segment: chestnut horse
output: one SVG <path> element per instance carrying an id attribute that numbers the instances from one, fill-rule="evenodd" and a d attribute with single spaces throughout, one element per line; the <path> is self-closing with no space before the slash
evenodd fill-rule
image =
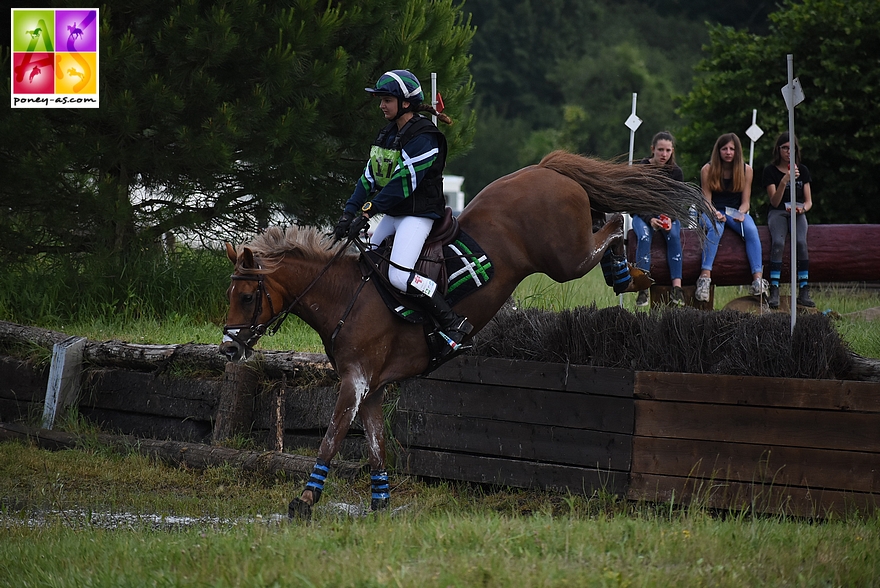
<path id="1" fill-rule="evenodd" d="M 338 398 L 311 476 L 303 492 L 290 503 L 288 516 L 308 518 L 319 497 L 331 463 L 356 416 L 360 416 L 367 440 L 368 460 L 373 473 L 371 509 L 385 508 L 389 502 L 382 403 L 385 385 L 425 373 L 431 361 L 423 327 L 393 316 L 374 287 L 365 287 L 354 247 L 328 247 L 329 240 L 316 229 L 291 227 L 285 231 L 274 226 L 237 251 L 227 242 L 227 253 L 235 268 L 227 294 L 230 306 L 220 351 L 233 361 L 242 359 L 265 331 L 276 327 L 288 312 L 297 315 L 319 334 L 340 381 Z M 687 218 L 693 208 L 699 214 L 706 211 L 705 201 L 697 188 L 670 179 L 657 167 L 646 165 L 629 166 L 557 151 L 546 156 L 539 164 L 521 169 L 490 184 L 469 203 L 458 219 L 462 229 L 481 245 L 494 267 L 493 279 L 455 305 L 455 311 L 470 320 L 476 333 L 488 323 L 526 276 L 542 272 L 560 283 L 582 277 L 599 263 L 609 246 L 619 257 L 624 254 L 622 215 L 616 214 L 594 233 L 594 213 L 626 212 Z M 629 286 L 629 292 L 646 287 L 645 282 Z"/>

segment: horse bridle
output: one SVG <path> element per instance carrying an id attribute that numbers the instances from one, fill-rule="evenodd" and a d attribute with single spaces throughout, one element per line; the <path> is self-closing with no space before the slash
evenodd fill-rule
<path id="1" fill-rule="evenodd" d="M 253 346 L 264 335 L 272 336 L 277 333 L 287 316 L 291 313 L 293 309 L 313 287 L 329 268 L 344 252 L 346 247 L 339 248 L 337 252 L 304 290 L 284 309 L 276 315 L 270 292 L 264 285 L 265 273 L 259 273 L 242 275 L 234 274 L 230 276 L 233 281 L 257 281 L 257 288 L 255 294 L 257 298 L 250 324 L 225 325 L 223 329 L 224 336 L 241 345 L 247 350 L 253 351 Z M 267 323 L 256 324 L 263 309 L 262 302 L 264 295 L 268 303 L 271 317 Z M 243 327 L 251 332 L 251 337 L 245 341 L 238 335 Z M 259 263 L 257 270 L 261 270 Z"/>

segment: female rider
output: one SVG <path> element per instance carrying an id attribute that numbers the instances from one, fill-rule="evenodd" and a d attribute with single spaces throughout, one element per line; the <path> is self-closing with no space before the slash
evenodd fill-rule
<path id="1" fill-rule="evenodd" d="M 356 238 L 374 214 L 384 214 L 370 239 L 372 246 L 378 246 L 387 236 L 394 235 L 388 275 L 391 284 L 434 318 L 451 346 L 445 353 L 467 349 L 460 343 L 472 331 L 472 324 L 452 310 L 433 281 L 417 273 L 413 269 L 435 220 L 442 218 L 446 205 L 442 183 L 442 174 L 446 163 L 447 149 L 445 137 L 429 119 L 419 114 L 420 110 L 430 111 L 449 125 L 452 121 L 444 115 L 438 115 L 431 106 L 422 104 L 424 95 L 417 77 L 406 69 L 384 72 L 373 88 L 364 89 L 379 98 L 379 106 L 389 124 L 381 130 L 371 149 L 370 158 L 334 230 L 335 239 Z"/>

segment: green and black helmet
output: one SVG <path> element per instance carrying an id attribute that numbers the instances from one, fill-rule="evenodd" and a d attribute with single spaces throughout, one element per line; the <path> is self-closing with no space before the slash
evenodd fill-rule
<path id="1" fill-rule="evenodd" d="M 378 80 L 373 88 L 365 88 L 366 91 L 375 95 L 388 95 L 396 97 L 402 101 L 408 101 L 414 106 L 420 104 L 424 99 L 424 95 L 419 80 L 414 74 L 407 70 L 393 70 L 384 73 Z"/>

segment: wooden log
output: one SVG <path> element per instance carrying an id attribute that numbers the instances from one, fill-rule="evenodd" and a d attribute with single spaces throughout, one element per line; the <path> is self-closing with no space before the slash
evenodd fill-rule
<path id="1" fill-rule="evenodd" d="M 287 385 L 287 379 L 285 374 L 280 384 L 273 386 L 270 392 L 269 405 L 269 424 L 267 446 L 271 451 L 283 451 L 284 441 L 284 402 Z"/>
<path id="2" fill-rule="evenodd" d="M 113 340 L 101 342 L 88 341 L 83 351 L 83 359 L 91 365 L 157 372 L 162 373 L 173 363 L 193 364 L 220 372 L 224 370 L 227 363 L 226 358 L 219 353 L 217 345 L 197 344 L 161 345 L 135 344 Z M 294 376 L 308 375 L 310 379 L 320 381 L 335 379 L 331 364 L 324 354 L 265 350 L 257 352 L 247 363 L 270 377 L 279 377 L 284 373 Z M 40 346 L 50 348 L 68 338 L 67 334 L 0 321 L 0 345 L 12 345 L 24 343 L 35 343 Z"/>
<path id="3" fill-rule="evenodd" d="M 18 423 L 0 423 L 0 441 L 25 441 L 32 442 L 45 449 L 54 450 L 74 448 L 88 440 L 97 439 L 98 443 L 125 451 L 135 451 L 173 465 L 196 469 L 229 465 L 245 470 L 274 475 L 282 472 L 296 479 L 305 479 L 311 472 L 316 458 L 278 452 L 244 451 L 202 444 L 148 439 L 125 435 L 99 434 L 95 436 L 86 436 L 42 429 L 33 429 Z M 348 480 L 353 480 L 362 474 L 367 466 L 352 462 L 336 461 L 332 465 L 332 474 Z"/>
<path id="4" fill-rule="evenodd" d="M 810 267 L 810 281 L 816 283 L 874 281 L 880 280 L 880 225 L 817 225 L 808 227 L 808 240 Z M 743 239 L 733 231 L 724 230 L 712 271 L 712 283 L 718 286 L 747 285 L 753 280 L 748 266 Z M 683 285 L 694 285 L 700 272 L 701 260 L 701 250 L 698 237 L 692 230 L 682 230 L 683 256 Z M 652 240 L 651 255 L 651 276 L 657 285 L 672 285 L 666 257 L 666 241 L 656 234 Z M 757 227 L 761 238 L 765 278 L 768 271 L 770 243 L 769 229 L 764 225 Z M 790 276 L 790 240 L 787 240 L 783 257 L 782 282 L 788 284 Z M 631 230 L 627 238 L 627 254 L 630 261 L 634 261 L 637 239 Z"/>
<path id="5" fill-rule="evenodd" d="M 254 398 L 257 391 L 258 382 L 257 373 L 245 364 L 229 362 L 227 364 L 214 424 L 213 443 L 220 443 L 237 434 L 250 432 L 253 421 L 254 409 Z"/>

